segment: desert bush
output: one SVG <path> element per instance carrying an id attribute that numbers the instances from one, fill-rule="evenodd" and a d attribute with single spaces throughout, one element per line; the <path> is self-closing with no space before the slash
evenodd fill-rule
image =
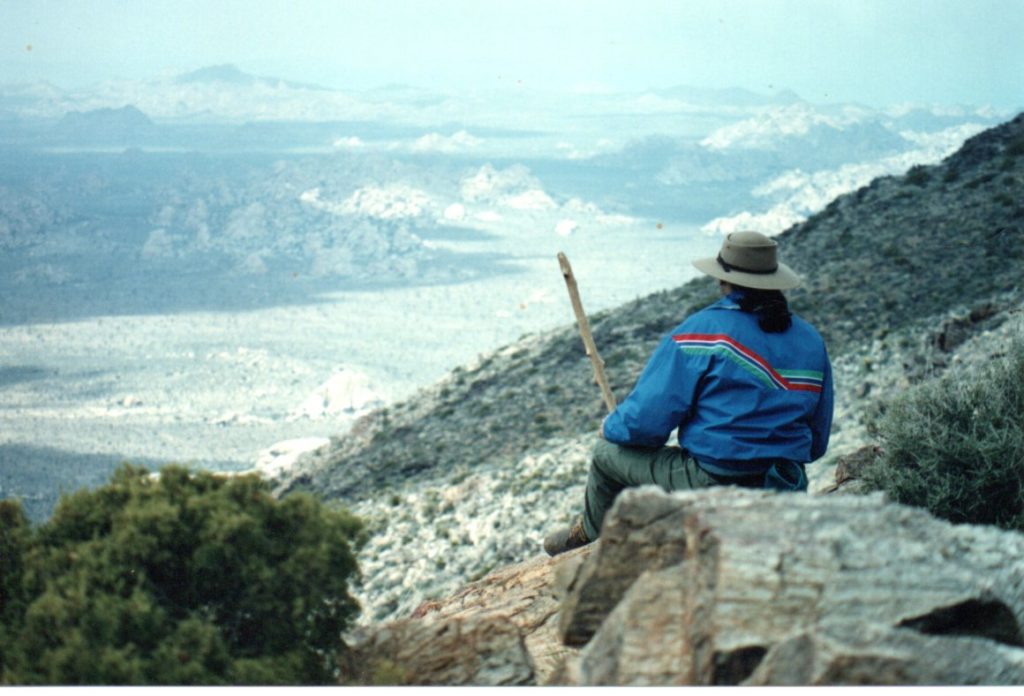
<path id="1" fill-rule="evenodd" d="M 1024 135 L 1018 135 L 1007 144 L 1006 151 L 1006 155 L 1010 157 L 1016 157 L 1024 155 Z"/>
<path id="2" fill-rule="evenodd" d="M 51 519 L 34 529 L 27 528 L 12 501 L 0 503 L 0 546 L 3 631 L 0 635 L 0 684 L 312 684 L 333 682 L 337 656 L 345 649 L 341 635 L 359 609 L 346 583 L 358 571 L 351 547 L 361 542 L 361 524 L 346 512 L 328 509 L 309 496 L 297 495 L 278 501 L 270 497 L 267 484 L 255 476 L 224 477 L 168 466 L 155 478 L 144 469 L 124 465 L 103 487 L 62 497 Z"/>
<path id="3" fill-rule="evenodd" d="M 1017 341 L 1007 355 L 978 370 L 946 375 L 912 388 L 890 403 L 874 424 L 883 446 L 884 454 L 864 476 L 870 489 L 883 490 L 897 502 L 926 508 L 936 516 L 958 523 L 992 524 L 1007 529 L 1024 530 L 1024 343 Z"/>
<path id="4" fill-rule="evenodd" d="M 925 185 L 931 180 L 931 174 L 928 168 L 922 165 L 915 165 L 909 169 L 906 175 L 906 179 L 907 183 L 920 187 Z"/>

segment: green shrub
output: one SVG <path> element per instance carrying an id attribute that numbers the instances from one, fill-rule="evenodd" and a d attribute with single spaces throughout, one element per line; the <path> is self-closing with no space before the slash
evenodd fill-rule
<path id="1" fill-rule="evenodd" d="M 125 465 L 103 487 L 62 497 L 51 519 L 34 530 L 17 520 L 20 506 L 5 500 L 0 506 L 0 583 L 4 628 L 0 635 L 0 684 L 308 684 L 333 682 L 337 657 L 345 648 L 340 635 L 358 611 L 358 605 L 348 592 L 347 579 L 358 570 L 350 546 L 361 542 L 361 524 L 346 512 L 329 510 L 309 496 L 295 495 L 278 502 L 269 495 L 267 484 L 254 476 L 224 477 L 169 466 L 155 479 L 146 470 Z"/>
<path id="2" fill-rule="evenodd" d="M 1006 207 L 1015 207 L 1016 201 L 1013 196 L 1007 193 L 1003 192 L 1002 193 L 996 194 L 993 198 L 994 202 L 996 202 Z"/>
<path id="3" fill-rule="evenodd" d="M 1007 144 L 1006 153 L 1009 157 L 1016 157 L 1024 155 L 1024 135 L 1018 135 Z"/>
<path id="4" fill-rule="evenodd" d="M 914 387 L 893 401 L 875 423 L 885 453 L 864 476 L 869 488 L 883 490 L 897 502 L 926 508 L 936 516 L 958 523 L 992 524 L 1008 529 L 1024 530 L 1024 343 L 1017 342 L 1006 357 L 996 360 L 978 373 L 951 374 Z"/>
<path id="5" fill-rule="evenodd" d="M 21 579 L 24 573 L 24 557 L 29 530 L 29 524 L 20 505 L 14 501 L 0 500 L 0 685 L 5 683 L 3 667 L 12 659 L 10 653 L 14 645 L 13 627 L 17 625 L 24 612 L 24 594 L 21 589 Z"/>
<path id="6" fill-rule="evenodd" d="M 915 165 L 908 170 L 906 177 L 907 183 L 921 187 L 925 186 L 931 180 L 931 175 L 929 169 L 922 165 Z"/>
<path id="7" fill-rule="evenodd" d="M 988 172 L 977 177 L 966 184 L 965 186 L 970 189 L 975 189 L 993 180 L 998 174 L 994 172 Z"/>

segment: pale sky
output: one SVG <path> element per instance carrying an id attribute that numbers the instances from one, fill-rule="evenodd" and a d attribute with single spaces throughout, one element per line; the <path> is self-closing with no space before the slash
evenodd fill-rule
<path id="1" fill-rule="evenodd" d="M 85 86 L 109 79 L 146 79 L 229 62 L 250 73 L 354 90 L 397 83 L 454 91 L 516 85 L 539 89 L 606 89 L 622 91 L 685 85 L 704 87 L 743 87 L 766 94 L 786 87 L 814 102 L 855 101 L 875 106 L 903 103 L 966 104 L 1011 109 L 1024 108 L 1024 0 L 117 0 L 0 0 L 0 84 L 45 79 L 61 87 Z"/>

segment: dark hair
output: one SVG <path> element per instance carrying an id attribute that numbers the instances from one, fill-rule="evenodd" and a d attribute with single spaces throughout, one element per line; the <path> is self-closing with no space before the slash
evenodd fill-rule
<path id="1" fill-rule="evenodd" d="M 792 324 L 791 314 L 785 297 L 780 290 L 767 290 L 733 286 L 735 288 L 742 291 L 742 296 L 739 300 L 739 306 L 740 310 L 757 316 L 760 328 L 767 333 L 780 333 L 786 331 Z"/>

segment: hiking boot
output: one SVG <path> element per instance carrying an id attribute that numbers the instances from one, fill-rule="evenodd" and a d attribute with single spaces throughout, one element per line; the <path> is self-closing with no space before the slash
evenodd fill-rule
<path id="1" fill-rule="evenodd" d="M 584 531 L 582 519 L 577 519 L 571 526 L 566 529 L 560 530 L 549 535 L 545 538 L 543 543 L 544 549 L 550 556 L 555 556 L 583 546 L 591 542 Z"/>

